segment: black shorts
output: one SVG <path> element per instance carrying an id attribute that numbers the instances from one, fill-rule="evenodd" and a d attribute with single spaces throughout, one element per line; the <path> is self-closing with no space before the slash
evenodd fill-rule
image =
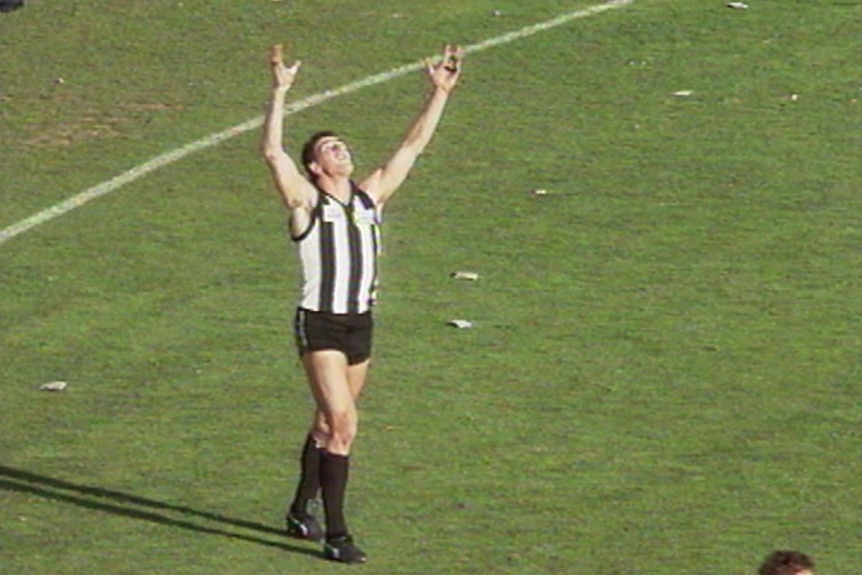
<path id="1" fill-rule="evenodd" d="M 356 314 L 338 314 L 311 311 L 298 307 L 295 318 L 294 332 L 299 355 L 309 352 L 328 350 L 342 351 L 347 357 L 349 365 L 359 364 L 370 358 L 372 341 L 373 321 L 371 312 Z"/>

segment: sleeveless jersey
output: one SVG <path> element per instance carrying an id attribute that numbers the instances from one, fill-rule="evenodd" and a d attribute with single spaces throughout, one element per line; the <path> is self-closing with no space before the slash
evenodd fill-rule
<path id="1" fill-rule="evenodd" d="M 370 196 L 351 182 L 352 190 L 350 201 L 345 204 L 318 188 L 318 202 L 312 212 L 309 226 L 301 235 L 291 238 L 298 244 L 303 273 L 303 282 L 299 306 L 308 310 L 339 314 L 368 312 L 373 305 L 376 295 L 377 269 L 377 258 L 381 248 L 379 212 Z"/>

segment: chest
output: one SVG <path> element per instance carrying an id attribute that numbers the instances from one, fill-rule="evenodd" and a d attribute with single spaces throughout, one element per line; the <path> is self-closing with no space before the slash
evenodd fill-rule
<path id="1" fill-rule="evenodd" d="M 346 227 L 369 228 L 378 226 L 380 222 L 377 211 L 372 207 L 367 206 L 358 200 L 354 200 L 346 205 L 336 201 L 330 201 L 322 203 L 320 214 L 320 219 L 323 224 L 341 227 Z"/>

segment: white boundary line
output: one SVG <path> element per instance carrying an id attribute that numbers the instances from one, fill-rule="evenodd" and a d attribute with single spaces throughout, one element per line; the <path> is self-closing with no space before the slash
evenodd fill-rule
<path id="1" fill-rule="evenodd" d="M 160 155 L 123 173 L 14 224 L 0 231 L 0 244 L 116 190 L 154 171 L 169 165 L 199 151 L 213 147 L 229 139 L 262 126 L 265 117 L 260 116 Z M 561 15 L 555 18 L 508 33 L 465 47 L 465 52 L 476 52 L 518 40 L 565 24 L 569 22 L 633 4 L 636 0 L 611 0 L 604 3 Z M 289 104 L 285 108 L 285 115 L 291 115 L 319 105 L 329 100 L 375 85 L 383 83 L 423 68 L 425 59 L 389 70 L 340 87 L 317 94 Z"/>

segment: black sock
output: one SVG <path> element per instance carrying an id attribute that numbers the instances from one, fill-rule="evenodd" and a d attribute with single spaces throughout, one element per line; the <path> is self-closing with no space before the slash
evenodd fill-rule
<path id="1" fill-rule="evenodd" d="M 303 514 L 307 512 L 307 508 L 308 502 L 316 498 L 320 485 L 320 473 L 322 449 L 318 448 L 314 439 L 309 432 L 303 448 L 301 459 L 301 473 L 299 483 L 297 487 L 294 499 L 290 507 L 290 513 Z"/>
<path id="2" fill-rule="evenodd" d="M 339 455 L 324 451 L 321 458 L 320 476 L 326 520 L 326 532 L 327 538 L 337 537 L 347 535 L 348 532 L 344 516 L 344 500 L 349 471 L 349 457 L 345 455 Z"/>

